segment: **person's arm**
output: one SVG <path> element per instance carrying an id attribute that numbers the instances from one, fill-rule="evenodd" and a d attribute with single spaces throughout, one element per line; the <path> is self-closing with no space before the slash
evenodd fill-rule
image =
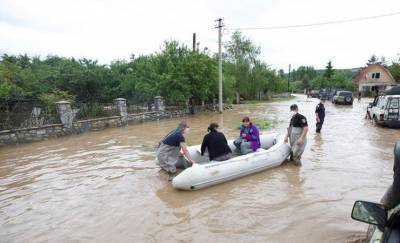
<path id="1" fill-rule="evenodd" d="M 259 131 L 256 126 L 253 126 L 252 131 L 252 133 L 247 135 L 246 139 L 249 141 L 258 141 L 259 139 Z"/>
<path id="2" fill-rule="evenodd" d="M 289 134 L 290 124 L 289 126 L 286 130 L 286 133 L 284 139 L 284 143 L 288 143 Z"/>
<path id="3" fill-rule="evenodd" d="M 201 147 L 201 156 L 203 156 L 206 148 L 207 146 L 207 136 L 204 136 L 203 141 Z"/>
<path id="4" fill-rule="evenodd" d="M 319 110 L 319 105 L 318 105 L 315 111 L 316 118 L 317 122 L 321 122 L 320 121 L 319 112 L 318 114 Z"/>
<path id="5" fill-rule="evenodd" d="M 188 160 L 193 163 L 195 163 L 195 162 L 191 157 L 186 145 L 185 142 L 181 142 L 180 144 L 181 150 L 182 148 L 183 153 Z"/>
<path id="6" fill-rule="evenodd" d="M 302 126 L 302 132 L 296 143 L 299 145 L 301 145 L 303 143 L 303 139 L 306 135 L 308 131 L 308 126 L 304 126 L 303 128 Z"/>
<path id="7" fill-rule="evenodd" d="M 240 131 L 240 137 L 242 138 L 246 138 L 247 135 L 244 131 L 246 130 L 242 129 Z"/>
<path id="8" fill-rule="evenodd" d="M 221 133 L 223 137 L 225 143 L 229 149 L 230 152 L 232 152 L 231 148 L 230 147 L 224 134 Z"/>

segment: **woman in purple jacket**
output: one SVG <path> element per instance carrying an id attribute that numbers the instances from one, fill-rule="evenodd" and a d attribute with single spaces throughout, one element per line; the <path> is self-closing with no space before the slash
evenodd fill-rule
<path id="1" fill-rule="evenodd" d="M 257 149 L 261 147 L 259 135 L 259 131 L 255 125 L 251 123 L 249 117 L 244 117 L 242 120 L 243 123 L 240 130 L 240 137 L 234 141 L 234 145 L 235 145 L 242 155 L 252 152 L 256 151 Z"/>

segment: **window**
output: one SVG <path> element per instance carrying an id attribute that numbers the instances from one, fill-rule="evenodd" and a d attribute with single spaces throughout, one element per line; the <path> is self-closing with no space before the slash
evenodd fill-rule
<path id="1" fill-rule="evenodd" d="M 384 109 L 386 101 L 384 96 L 383 98 L 382 96 L 380 97 L 379 98 L 378 102 L 377 107 L 381 109 Z"/>
<path id="2" fill-rule="evenodd" d="M 397 98 L 394 98 L 390 99 L 390 101 L 389 108 L 396 109 L 400 108 L 399 107 L 399 99 Z"/>
<path id="3" fill-rule="evenodd" d="M 372 79 L 379 79 L 380 77 L 380 73 L 378 72 L 376 73 L 372 73 Z"/>

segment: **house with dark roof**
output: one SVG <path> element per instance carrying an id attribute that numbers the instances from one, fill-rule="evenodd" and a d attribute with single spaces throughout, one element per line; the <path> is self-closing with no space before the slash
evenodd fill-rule
<path id="1" fill-rule="evenodd" d="M 396 81 L 391 74 L 390 71 L 380 64 L 376 63 L 377 64 L 368 64 L 367 67 L 360 69 L 358 73 L 353 77 L 353 81 L 354 87 L 356 87 L 359 92 L 370 92 L 372 91 L 377 92 L 384 91 L 388 86 L 392 86 L 396 85 Z"/>

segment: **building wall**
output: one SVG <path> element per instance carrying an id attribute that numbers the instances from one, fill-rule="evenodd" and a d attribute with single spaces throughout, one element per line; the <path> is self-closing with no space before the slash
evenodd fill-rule
<path id="1" fill-rule="evenodd" d="M 383 67 L 377 66 L 373 66 L 375 67 L 368 68 L 366 69 L 364 77 L 360 80 L 359 84 L 361 85 L 366 84 L 375 84 L 388 85 L 395 84 L 395 82 L 391 76 L 389 76 L 388 71 L 386 71 Z M 379 72 L 380 74 L 380 79 L 372 78 L 373 73 L 377 73 Z"/>
<path id="2" fill-rule="evenodd" d="M 383 90 L 387 86 L 389 86 L 395 84 L 395 82 L 393 78 L 389 75 L 388 70 L 381 66 L 374 65 L 374 66 L 367 67 L 361 79 L 358 84 L 359 86 L 359 91 L 371 91 L 373 87 L 378 90 Z M 378 78 L 373 78 L 373 73 L 380 73 L 380 77 Z"/>

